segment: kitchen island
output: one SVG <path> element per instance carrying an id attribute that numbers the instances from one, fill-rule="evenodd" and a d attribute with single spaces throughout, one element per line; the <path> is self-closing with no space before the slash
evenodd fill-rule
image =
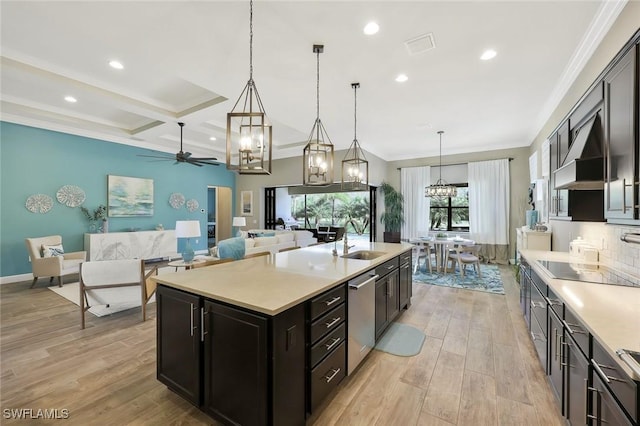
<path id="1" fill-rule="evenodd" d="M 347 281 L 374 274 L 381 277 L 382 287 L 376 282 L 376 294 L 371 307 L 375 306 L 376 335 L 381 334 L 401 309 L 409 307 L 411 292 L 411 245 L 361 242 L 349 252 L 375 252 L 375 258 L 361 259 L 342 257 L 342 245 L 337 246 L 339 256 L 332 256 L 333 244 L 321 245 L 255 258 L 158 276 L 153 279 L 158 283 L 157 352 L 157 378 L 171 389 L 216 419 L 229 424 L 284 425 L 302 425 L 345 376 L 348 351 L 346 331 L 349 322 Z"/>
<path id="2" fill-rule="evenodd" d="M 595 424 L 638 424 L 640 417 L 640 375 L 616 353 L 621 349 L 640 353 L 640 288 L 637 284 L 640 278 L 610 269 L 598 263 L 582 263 L 566 253 L 529 250 L 521 250 L 523 260 L 520 270 L 521 306 L 540 360 L 559 403 L 561 411 L 571 424 L 584 424 L 585 419 L 593 419 Z M 554 266 L 563 266 L 567 268 L 568 273 L 553 275 Z M 613 281 L 627 283 L 623 285 L 606 284 Z M 611 279 L 612 272 L 616 272 L 617 279 Z M 588 282 L 600 279 L 605 283 Z M 576 271 L 575 280 L 571 275 L 571 271 Z M 572 278 L 561 280 L 560 275 Z"/>

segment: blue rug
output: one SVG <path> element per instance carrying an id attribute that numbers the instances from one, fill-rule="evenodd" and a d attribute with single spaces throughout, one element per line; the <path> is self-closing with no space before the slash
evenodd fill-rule
<path id="1" fill-rule="evenodd" d="M 490 265 L 480 264 L 481 274 L 480 279 L 471 265 L 466 267 L 464 279 L 461 275 L 457 266 L 455 272 L 449 272 L 445 275 L 436 272 L 432 273 L 425 271 L 421 267 L 413 276 L 413 281 L 419 283 L 481 291 L 497 294 L 505 294 L 503 285 L 499 269 L 497 265 Z"/>
<path id="2" fill-rule="evenodd" d="M 376 345 L 375 349 L 395 355 L 408 357 L 417 355 L 421 349 L 425 339 L 425 335 L 421 330 L 409 325 L 393 322 Z"/>

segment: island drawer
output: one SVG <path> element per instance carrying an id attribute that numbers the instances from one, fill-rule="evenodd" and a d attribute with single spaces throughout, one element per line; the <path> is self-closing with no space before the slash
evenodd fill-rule
<path id="1" fill-rule="evenodd" d="M 393 270 L 398 268 L 399 264 L 399 258 L 397 257 L 391 260 L 390 260 L 375 268 L 375 272 L 381 277 L 382 277 L 393 271 Z"/>
<path id="2" fill-rule="evenodd" d="M 591 363 L 594 368 L 594 374 L 598 374 L 614 395 L 623 409 L 637 425 L 639 420 L 638 411 L 638 402 L 639 396 L 637 392 L 637 385 L 623 370 L 617 363 L 615 359 L 600 345 L 596 339 L 593 339 L 593 350 Z"/>
<path id="3" fill-rule="evenodd" d="M 400 256 L 399 264 L 402 265 L 409 263 L 411 263 L 412 259 L 412 255 L 411 251 L 407 251 L 409 252 L 402 253 Z"/>
<path id="4" fill-rule="evenodd" d="M 312 370 L 311 377 L 311 409 L 313 413 L 329 393 L 334 390 L 346 375 L 346 345 L 343 341 L 333 353 L 326 358 Z"/>
<path id="5" fill-rule="evenodd" d="M 339 327 L 346 319 L 346 308 L 344 303 L 343 303 L 312 323 L 310 332 L 311 336 L 311 344 L 313 344 L 320 338 L 326 334 Z"/>
<path id="6" fill-rule="evenodd" d="M 311 317 L 312 321 L 318 317 L 346 300 L 346 286 L 343 284 L 311 300 Z"/>
<path id="7" fill-rule="evenodd" d="M 582 323 L 575 315 L 572 311 L 565 306 L 565 311 L 564 326 L 568 334 L 572 336 L 575 341 L 577 345 L 586 357 L 588 358 L 589 350 L 589 332 L 585 328 Z"/>
<path id="8" fill-rule="evenodd" d="M 560 319 L 564 319 L 564 313 L 563 309 L 564 305 L 562 301 L 558 298 L 551 288 L 547 288 L 548 294 L 547 298 L 548 300 L 549 306 L 556 314 Z"/>
<path id="9" fill-rule="evenodd" d="M 311 366 L 314 366 L 345 340 L 346 336 L 346 329 L 345 324 L 343 321 L 339 327 L 312 346 L 311 351 Z"/>

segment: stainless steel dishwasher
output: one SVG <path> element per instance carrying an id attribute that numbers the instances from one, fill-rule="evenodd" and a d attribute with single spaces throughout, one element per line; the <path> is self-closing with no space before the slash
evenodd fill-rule
<path id="1" fill-rule="evenodd" d="M 348 296 L 348 367 L 347 374 L 350 375 L 356 368 L 362 360 L 371 350 L 375 344 L 375 281 L 379 276 L 373 271 L 353 279 L 348 282 L 349 293 Z"/>

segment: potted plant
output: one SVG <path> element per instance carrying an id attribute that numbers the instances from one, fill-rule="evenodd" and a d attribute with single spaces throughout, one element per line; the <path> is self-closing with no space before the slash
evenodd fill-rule
<path id="1" fill-rule="evenodd" d="M 98 228 L 97 226 L 97 222 L 101 221 L 102 225 L 100 228 L 102 232 L 107 232 L 107 209 L 105 205 L 100 205 L 91 213 L 86 207 L 82 206 L 80 208 L 85 216 L 89 221 L 89 232 L 92 233 L 96 232 Z"/>
<path id="2" fill-rule="evenodd" d="M 402 240 L 400 235 L 401 227 L 404 221 L 403 203 L 404 199 L 403 195 L 392 186 L 384 181 L 380 187 L 381 190 L 384 196 L 384 202 L 385 210 L 381 217 L 381 221 L 385 228 L 384 237 L 384 242 L 389 242 L 398 243 Z"/>

